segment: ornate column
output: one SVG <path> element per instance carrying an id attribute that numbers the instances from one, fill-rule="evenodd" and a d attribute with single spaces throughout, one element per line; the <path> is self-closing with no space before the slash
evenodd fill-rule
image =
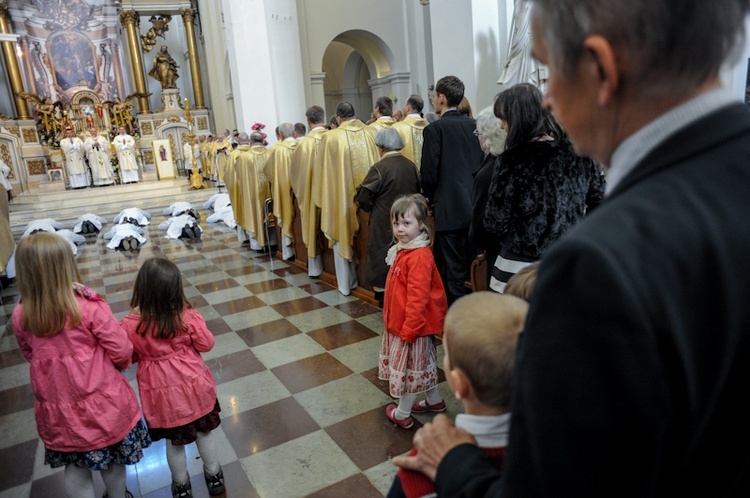
<path id="1" fill-rule="evenodd" d="M 138 13 L 131 10 L 120 10 L 120 17 L 121 23 L 126 30 L 129 47 L 131 67 L 134 79 L 136 91 L 142 93 L 148 93 L 145 77 L 138 34 L 136 28 L 139 24 L 140 20 Z M 150 113 L 149 103 L 147 98 L 143 97 L 138 97 L 138 105 L 140 113 Z"/>
<path id="2" fill-rule="evenodd" d="M 19 93 L 25 92 L 22 76 L 12 41 L 4 41 L 0 43 L 5 61 L 5 65 L 7 69 L 17 113 L 17 119 L 30 119 L 29 111 L 27 103 L 22 97 L 18 96 Z M 7 3 L 0 3 L 0 33 L 5 34 L 12 34 L 11 19 Z"/>
<path id="3" fill-rule="evenodd" d="M 123 84 L 122 69 L 121 62 L 119 58 L 119 47 L 116 41 L 112 39 L 108 39 L 108 44 L 112 58 L 113 65 L 115 77 L 115 81 L 118 95 L 121 99 L 125 97 L 124 82 Z"/>
<path id="4" fill-rule="evenodd" d="M 188 47 L 188 52 L 194 96 L 195 109 L 205 109 L 200 64 L 198 55 L 195 31 L 193 23 L 195 16 L 195 11 L 192 7 L 179 10 L 184 22 Z"/>

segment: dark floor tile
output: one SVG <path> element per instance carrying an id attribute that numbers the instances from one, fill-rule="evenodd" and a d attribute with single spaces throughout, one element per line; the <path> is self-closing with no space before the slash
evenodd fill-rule
<path id="1" fill-rule="evenodd" d="M 64 488 L 64 471 L 59 472 L 41 479 L 33 480 L 31 488 L 29 498 L 49 498 L 55 496 L 65 496 Z M 33 462 L 32 464 L 32 471 L 33 469 Z"/>
<path id="2" fill-rule="evenodd" d="M 383 494 L 376 488 L 372 484 L 363 474 L 359 473 L 337 483 L 312 494 L 307 495 L 307 498 L 348 498 L 352 497 L 363 498 L 382 498 Z"/>
<path id="3" fill-rule="evenodd" d="M 171 258 L 174 263 L 177 264 L 192 262 L 201 261 L 207 258 L 201 253 L 195 253 L 187 255 L 182 256 L 182 255 Z"/>
<path id="4" fill-rule="evenodd" d="M 225 482 L 225 493 L 219 496 L 250 498 L 259 498 L 259 496 L 248 479 L 239 460 L 222 466 Z M 192 494 L 192 498 L 205 498 L 209 497 L 205 482 L 202 473 L 191 478 Z M 171 489 L 170 485 L 144 495 L 143 498 L 172 498 Z"/>
<path id="5" fill-rule="evenodd" d="M 126 311 L 129 311 L 131 308 L 129 299 L 115 302 L 108 302 L 108 303 L 113 314 L 115 314 Z"/>
<path id="6" fill-rule="evenodd" d="M 18 444 L 7 448 L 0 450 L 0 491 L 24 484 L 30 480 L 32 476 L 37 445 L 42 443 L 37 439 Z"/>
<path id="7" fill-rule="evenodd" d="M 349 368 L 332 356 L 327 353 L 323 353 L 312 357 L 303 359 L 274 368 L 271 370 L 292 394 L 295 394 L 349 375 L 353 373 Z"/>
<path id="8" fill-rule="evenodd" d="M 294 398 L 290 397 L 250 410 L 242 412 L 222 420 L 221 428 L 240 459 L 310 433 L 320 429 L 318 425 Z"/>
<path id="9" fill-rule="evenodd" d="M 128 281 L 126 282 L 122 282 L 114 284 L 105 284 L 105 288 L 108 295 L 116 293 L 130 290 L 132 291 L 134 285 L 134 281 Z"/>
<path id="10" fill-rule="evenodd" d="M 266 368 L 250 350 L 244 350 L 208 360 L 205 361 L 211 370 L 217 384 L 229 381 L 265 370 Z"/>
<path id="11" fill-rule="evenodd" d="M 214 304 L 213 307 L 220 315 L 224 316 L 256 308 L 265 306 L 267 305 L 256 296 L 250 296 L 221 303 Z"/>
<path id="12" fill-rule="evenodd" d="M 375 368 L 362 372 L 361 375 L 367 380 L 387 395 L 390 396 L 389 385 L 387 381 L 382 380 L 378 379 L 378 369 L 376 366 Z"/>
<path id="13" fill-rule="evenodd" d="M 235 277 L 246 275 L 259 272 L 266 271 L 263 267 L 259 266 L 255 266 L 252 262 L 248 262 L 246 265 L 241 267 L 232 269 L 224 270 L 228 275 Z"/>
<path id="14" fill-rule="evenodd" d="M 329 306 L 327 304 L 313 297 L 307 297 L 276 304 L 270 306 L 280 314 L 285 317 Z"/>
<path id="15" fill-rule="evenodd" d="M 310 294 L 313 295 L 333 290 L 336 288 L 320 281 L 316 281 L 311 283 L 299 286 L 300 289 L 304 290 Z"/>
<path id="16" fill-rule="evenodd" d="M 299 329 L 285 319 L 281 319 L 236 331 L 234 332 L 241 337 L 249 347 L 254 347 L 301 333 Z"/>
<path id="17" fill-rule="evenodd" d="M 395 456 L 402 454 L 412 448 L 412 439 L 415 432 L 422 424 L 415 419 L 413 428 L 406 430 L 395 425 L 385 416 L 385 405 L 325 428 L 326 432 L 362 471 L 384 462 Z"/>
<path id="18" fill-rule="evenodd" d="M 383 312 L 380 308 L 360 300 L 351 301 L 334 306 L 336 308 L 345 313 L 353 318 L 357 318 L 368 315 Z"/>
<path id="19" fill-rule="evenodd" d="M 195 284 L 195 288 L 199 290 L 202 294 L 204 294 L 238 286 L 239 284 L 233 279 L 222 279 L 217 281 L 196 285 Z"/>
<path id="20" fill-rule="evenodd" d="M 204 274 L 211 273 L 218 271 L 218 268 L 212 264 L 208 264 L 201 267 L 186 269 L 188 270 L 181 270 L 182 275 L 186 278 L 189 278 Z"/>
<path id="21" fill-rule="evenodd" d="M 289 267 L 273 270 L 273 273 L 281 277 L 298 274 L 305 273 L 305 271 L 301 269 L 294 266 L 289 266 Z"/>
<path id="22" fill-rule="evenodd" d="M 13 350 L 2 352 L 0 352 L 0 368 L 4 368 L 20 364 L 26 362 L 26 360 L 20 350 L 21 349 L 13 349 Z M 10 329 L 6 332 L 13 334 L 13 333 Z"/>
<path id="23" fill-rule="evenodd" d="M 356 321 L 352 320 L 309 332 L 308 335 L 328 350 L 330 350 L 351 344 L 377 336 L 378 334 L 373 331 L 369 328 Z"/>
<path id="24" fill-rule="evenodd" d="M 231 327 L 221 318 L 218 318 L 206 321 L 207 328 L 211 331 L 214 336 L 215 336 L 230 332 L 232 331 Z"/>
<path id="25" fill-rule="evenodd" d="M 21 386 L 0 391 L 0 416 L 20 411 L 34 407 L 34 395 L 30 384 L 26 384 Z"/>
<path id="26" fill-rule="evenodd" d="M 249 290 L 255 294 L 259 294 L 271 291 L 289 287 L 292 285 L 286 281 L 280 278 L 275 278 L 277 279 L 268 280 L 244 286 Z"/>

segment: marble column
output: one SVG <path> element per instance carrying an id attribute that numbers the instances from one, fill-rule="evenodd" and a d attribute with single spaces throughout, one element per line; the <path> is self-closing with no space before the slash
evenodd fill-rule
<path id="1" fill-rule="evenodd" d="M 18 119 L 30 119 L 29 109 L 26 101 L 17 94 L 25 92 L 21 71 L 15 52 L 14 42 L 8 41 L 0 42 L 5 62 L 5 66 L 7 70 L 15 104 Z M 11 18 L 7 3 L 0 3 L 0 34 L 12 34 Z"/>
<path id="2" fill-rule="evenodd" d="M 192 83 L 193 88 L 195 109 L 205 109 L 203 94 L 203 89 L 200 65 L 198 54 L 196 38 L 194 26 L 195 10 L 191 8 L 188 8 L 179 10 L 184 22 L 187 42 L 188 46 L 188 54 L 190 66 Z"/>
<path id="3" fill-rule="evenodd" d="M 131 10 L 121 10 L 120 15 L 121 23 L 126 32 L 127 39 L 129 47 L 131 67 L 135 85 L 135 90 L 140 93 L 148 93 L 144 72 L 138 33 L 136 28 L 139 24 L 140 20 L 138 13 Z M 150 113 L 149 102 L 147 98 L 143 97 L 138 97 L 138 105 L 140 113 Z"/>

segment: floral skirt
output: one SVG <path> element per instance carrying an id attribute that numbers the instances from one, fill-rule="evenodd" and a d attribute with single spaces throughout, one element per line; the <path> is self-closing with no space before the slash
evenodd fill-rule
<path id="1" fill-rule="evenodd" d="M 64 452 L 45 448 L 45 459 L 44 463 L 49 465 L 53 468 L 65 466 L 69 464 L 95 471 L 107 470 L 112 464 L 129 465 L 137 463 L 143 456 L 143 449 L 149 447 L 152 443 L 147 429 L 143 421 L 139 420 L 135 427 L 119 442 L 101 449 L 82 452 Z"/>
<path id="2" fill-rule="evenodd" d="M 434 336 L 419 337 L 414 343 L 404 341 L 398 336 L 385 332 L 379 357 L 378 368 L 378 379 L 389 381 L 389 389 L 392 397 L 400 397 L 406 394 L 417 394 L 428 390 L 438 385 L 437 362 L 437 355 Z"/>
<path id="3" fill-rule="evenodd" d="M 169 439 L 173 445 L 185 445 L 196 441 L 198 432 L 207 433 L 218 427 L 221 421 L 219 414 L 221 409 L 217 398 L 214 407 L 212 411 L 198 419 L 185 425 L 171 428 L 149 428 L 149 433 L 153 441 L 157 441 L 161 439 Z"/>

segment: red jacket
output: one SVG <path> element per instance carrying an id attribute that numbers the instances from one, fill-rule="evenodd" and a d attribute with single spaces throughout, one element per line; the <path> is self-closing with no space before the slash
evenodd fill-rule
<path id="1" fill-rule="evenodd" d="M 447 309 L 447 298 L 430 247 L 413 249 L 403 249 L 399 251 L 387 277 L 384 299 L 384 314 L 385 330 L 408 342 L 414 342 L 418 337 L 442 333 Z"/>

